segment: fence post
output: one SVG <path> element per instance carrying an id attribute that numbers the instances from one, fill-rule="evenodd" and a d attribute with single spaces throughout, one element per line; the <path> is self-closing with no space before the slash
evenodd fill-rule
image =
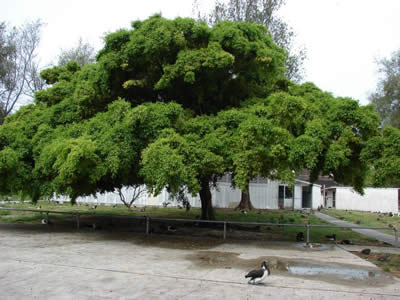
<path id="1" fill-rule="evenodd" d="M 223 237 L 224 241 L 226 238 L 226 222 L 224 222 L 224 226 Z"/>
<path id="2" fill-rule="evenodd" d="M 308 223 L 306 226 L 306 245 L 309 246 L 310 242 L 310 236 L 309 232 L 310 230 L 310 226 Z"/>
<path id="3" fill-rule="evenodd" d="M 77 214 L 76 215 L 77 229 L 80 229 L 80 216 L 81 215 Z"/>
<path id="4" fill-rule="evenodd" d="M 49 216 L 48 218 L 49 213 L 47 210 L 45 217 L 46 224 L 49 224 Z"/>
<path id="5" fill-rule="evenodd" d="M 149 217 L 147 216 L 145 217 L 146 221 L 146 227 L 145 232 L 147 236 L 149 233 L 149 224 L 150 226 Z"/>
<path id="6" fill-rule="evenodd" d="M 393 227 L 394 232 L 395 236 L 395 243 L 397 247 L 400 247 L 399 243 L 398 242 L 398 232 L 396 228 L 397 227 Z"/>

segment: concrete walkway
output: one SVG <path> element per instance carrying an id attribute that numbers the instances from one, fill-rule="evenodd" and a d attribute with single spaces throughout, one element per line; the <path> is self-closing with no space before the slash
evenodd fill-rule
<path id="1" fill-rule="evenodd" d="M 261 241 L 222 242 L 216 239 L 186 238 L 156 235 L 146 236 L 129 232 L 87 231 L 37 225 L 17 224 L 0 224 L 0 300 L 51 299 L 73 300 L 138 299 L 172 300 L 183 299 L 195 300 L 204 299 L 210 300 L 239 299 L 261 300 L 268 299 L 322 299 L 327 300 L 352 299 L 400 299 L 400 280 L 382 272 L 373 264 L 334 245 L 312 249 L 306 248 L 300 243 L 284 243 Z M 249 285 L 244 275 L 266 259 L 271 263 L 271 274 L 262 285 Z M 288 274 L 288 264 L 298 265 L 307 267 L 324 265 L 324 269 L 333 271 L 326 274 Z M 350 277 L 340 278 L 335 275 L 339 270 L 350 272 Z M 361 279 L 353 278 L 355 274 L 363 275 Z M 283 268 L 278 270 L 278 261 Z"/>
<path id="2" fill-rule="evenodd" d="M 375 230 L 369 229 L 362 229 L 352 228 L 353 231 L 366 236 L 377 239 L 377 240 L 390 244 L 394 246 L 400 247 L 399 241 L 396 245 L 396 240 L 394 236 L 387 234 L 382 233 Z M 343 226 L 362 227 L 364 227 L 353 223 L 352 223 L 337 219 L 328 215 L 324 214 L 320 212 L 315 212 L 315 216 L 319 217 L 321 219 L 338 226 Z"/>

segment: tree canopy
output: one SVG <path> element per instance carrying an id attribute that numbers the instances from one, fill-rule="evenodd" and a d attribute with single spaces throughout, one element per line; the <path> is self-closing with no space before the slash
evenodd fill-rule
<path id="1" fill-rule="evenodd" d="M 285 55 L 284 51 L 275 45 L 267 34 L 264 26 L 239 22 L 224 22 L 210 29 L 205 23 L 187 19 L 166 20 L 157 15 L 144 22 L 132 22 L 133 29 L 129 31 L 121 30 L 106 37 L 104 49 L 97 56 L 100 67 L 105 74 L 107 87 L 112 91 L 111 97 L 120 96 L 136 104 L 148 101 L 175 101 L 185 108 L 190 108 L 198 114 L 210 114 L 230 106 L 238 106 L 241 100 L 254 96 L 264 96 L 283 78 Z"/>
<path id="2" fill-rule="evenodd" d="M 35 93 L 35 103 L 22 108 L 7 118 L 0 130 L 0 193 L 24 192 L 36 200 L 43 196 L 68 195 L 73 203 L 79 197 L 146 183 L 149 191 L 158 194 L 165 188 L 173 195 L 185 191 L 200 195 L 203 219 L 214 219 L 210 189 L 219 177 L 228 172 L 233 174 L 234 184 L 247 193 L 250 180 L 257 176 L 293 182 L 295 172 L 305 169 L 311 171 L 311 181 L 321 174 L 333 175 L 336 181 L 351 185 L 361 192 L 370 166 L 375 157 L 371 153 L 377 143 L 379 120 L 372 106 L 361 106 L 351 98 L 336 98 L 310 83 L 299 85 L 291 82 L 284 77 L 285 52 L 273 43 L 265 27 L 257 24 L 224 21 L 211 28 L 203 22 L 180 18 L 168 20 L 156 15 L 144 21 L 133 22 L 130 30 L 120 30 L 105 36 L 105 47 L 97 54 L 97 63 L 80 66 L 76 61 L 45 70 L 40 74 L 50 87 Z"/>
<path id="3" fill-rule="evenodd" d="M 375 186 L 381 187 L 384 186 L 389 186 L 398 185 L 400 181 L 400 130 L 392 127 L 384 127 L 380 134 L 370 139 L 361 154 L 361 158 L 364 162 L 369 163 L 372 167 L 370 170 L 371 183 Z"/>

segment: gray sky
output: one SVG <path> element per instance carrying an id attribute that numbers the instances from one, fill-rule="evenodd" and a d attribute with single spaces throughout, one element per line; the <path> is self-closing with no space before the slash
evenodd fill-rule
<path id="1" fill-rule="evenodd" d="M 317 86 L 338 96 L 348 96 L 358 100 L 363 104 L 368 103 L 367 95 L 375 89 L 377 78 L 375 58 L 386 57 L 400 47 L 399 31 L 400 27 L 400 0 L 287 0 L 287 4 L 281 11 L 281 15 L 293 28 L 297 35 L 296 41 L 307 48 L 308 58 L 305 64 L 306 80 L 314 82 Z M 12 25 L 20 25 L 25 21 L 39 18 L 48 25 L 43 29 L 41 45 L 39 52 L 42 64 L 48 64 L 56 61 L 56 57 L 62 48 L 70 48 L 75 45 L 80 37 L 92 44 L 96 49 L 100 49 L 102 45 L 101 37 L 107 32 L 111 32 L 121 28 L 128 28 L 132 20 L 143 19 L 160 11 L 164 17 L 171 18 L 178 16 L 192 16 L 192 1 L 163 0 L 116 0 L 112 1 L 96 0 L 71 0 L 67 1 L 45 0 L 0 0 L 0 21 L 5 21 Z M 204 9 L 212 7 L 213 0 L 200 0 Z"/>

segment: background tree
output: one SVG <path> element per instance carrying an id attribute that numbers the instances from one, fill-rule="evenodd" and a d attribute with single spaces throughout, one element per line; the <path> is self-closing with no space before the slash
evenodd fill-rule
<path id="1" fill-rule="evenodd" d="M 68 49 L 62 49 L 58 57 L 58 66 L 65 66 L 68 62 L 73 61 L 77 62 L 81 66 L 88 64 L 95 63 L 95 50 L 88 42 L 84 42 L 82 38 L 80 38 L 76 46 Z"/>
<path id="2" fill-rule="evenodd" d="M 122 203 L 129 209 L 130 209 L 135 201 L 139 199 L 143 195 L 147 192 L 146 188 L 143 184 L 139 184 L 139 183 L 129 187 L 132 189 L 132 194 L 130 198 L 131 199 L 127 199 L 124 192 L 126 192 L 127 190 L 124 191 L 122 188 L 118 188 L 116 189 Z"/>
<path id="3" fill-rule="evenodd" d="M 384 58 L 377 61 L 379 73 L 381 74 L 376 91 L 369 96 L 370 102 L 376 105 L 376 110 L 382 119 L 383 125 L 390 125 L 400 129 L 400 49 L 399 51 L 394 52 L 390 58 Z"/>
<path id="4" fill-rule="evenodd" d="M 3 23 L 0 24 L 0 59 L 1 63 L 0 72 L 0 124 L 4 123 L 4 118 L 11 113 L 18 103 L 22 103 L 23 101 L 32 97 L 34 92 L 44 87 L 44 83 L 39 76 L 39 69 L 36 51 L 40 41 L 40 31 L 43 24 L 39 20 L 26 23 L 19 28 L 9 28 Z"/>
<path id="5" fill-rule="evenodd" d="M 199 8 L 199 2 L 196 0 L 193 5 L 193 13 L 198 19 L 206 21 L 209 25 L 213 26 L 220 22 L 225 20 L 238 21 L 243 21 L 261 24 L 267 27 L 275 43 L 279 46 L 285 49 L 288 53 L 288 57 L 286 61 L 286 74 L 289 79 L 298 82 L 302 80 L 304 72 L 304 61 L 306 58 L 306 50 L 304 47 L 294 48 L 295 32 L 283 19 L 279 17 L 277 13 L 281 7 L 285 4 L 286 0 L 242 0 L 216 1 L 212 10 L 208 15 L 203 13 Z"/>

